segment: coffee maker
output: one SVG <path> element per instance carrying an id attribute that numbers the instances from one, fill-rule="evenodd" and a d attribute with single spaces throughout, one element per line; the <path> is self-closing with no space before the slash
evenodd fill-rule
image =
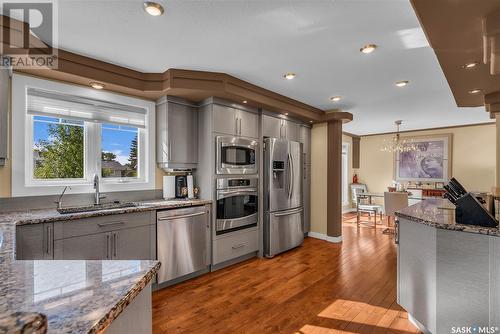
<path id="1" fill-rule="evenodd" d="M 179 175 L 175 176 L 175 197 L 178 198 L 185 198 L 188 196 L 187 187 L 188 187 L 187 176 L 185 175 Z M 183 189 L 185 189 L 184 191 L 183 193 Z"/>

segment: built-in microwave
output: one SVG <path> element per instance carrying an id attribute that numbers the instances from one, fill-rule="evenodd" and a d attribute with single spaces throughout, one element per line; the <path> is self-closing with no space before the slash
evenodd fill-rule
<path id="1" fill-rule="evenodd" d="M 258 144 L 256 140 L 247 139 L 239 137 L 218 136 L 216 139 L 216 174 L 257 174 L 258 170 L 257 154 L 258 152 Z"/>

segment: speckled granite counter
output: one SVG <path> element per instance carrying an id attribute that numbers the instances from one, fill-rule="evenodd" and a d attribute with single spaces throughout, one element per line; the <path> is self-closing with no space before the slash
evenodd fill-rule
<path id="1" fill-rule="evenodd" d="M 139 202 L 134 207 L 61 215 L 54 209 L 0 213 L 0 333 L 18 332 L 24 326 L 33 328 L 39 325 L 42 329 L 47 324 L 48 333 L 98 333 L 107 327 L 134 299 L 152 280 L 161 265 L 158 261 L 119 261 L 115 260 L 103 261 L 15 260 L 15 239 L 16 225 L 31 224 L 59 221 L 68 221 L 83 218 L 124 213 L 156 210 L 207 204 L 210 201 L 170 201 L 157 200 L 153 201 Z"/>
<path id="2" fill-rule="evenodd" d="M 445 199 L 427 199 L 402 210 L 396 213 L 396 216 L 412 221 L 430 226 L 441 229 L 488 235 L 496 236 L 500 236 L 500 232 L 499 228 L 489 228 L 478 226 L 457 224 L 455 220 L 455 207 L 452 203 Z"/>

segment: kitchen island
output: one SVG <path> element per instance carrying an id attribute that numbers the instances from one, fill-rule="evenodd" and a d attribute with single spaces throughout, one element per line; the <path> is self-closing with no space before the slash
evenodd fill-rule
<path id="1" fill-rule="evenodd" d="M 398 259 L 397 288 L 398 302 L 409 314 L 410 320 L 425 333 L 441 334 L 450 333 L 498 333 L 500 325 L 500 229 L 467 225 L 456 224 L 454 206 L 449 201 L 442 199 L 428 199 L 397 212 L 398 221 L 396 239 L 398 246 Z"/>
<path id="2" fill-rule="evenodd" d="M 17 260 L 16 255 L 16 228 L 21 226 L 51 222 L 74 222 L 85 218 L 174 208 L 206 204 L 208 201 L 170 201 L 157 200 L 137 203 L 132 207 L 61 215 L 54 209 L 1 213 L 0 219 L 0 333 L 17 333 L 30 327 L 37 333 L 78 333 L 140 333 L 151 332 L 151 284 L 160 266 L 158 261 L 150 260 Z"/>

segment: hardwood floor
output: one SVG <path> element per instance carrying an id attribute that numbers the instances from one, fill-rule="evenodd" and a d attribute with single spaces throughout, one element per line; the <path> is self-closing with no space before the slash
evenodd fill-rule
<path id="1" fill-rule="evenodd" d="M 408 321 L 407 315 L 396 303 L 396 250 L 392 236 L 382 234 L 382 226 L 376 229 L 371 225 L 363 224 L 357 229 L 354 216 L 350 214 L 344 217 L 343 241 L 340 245 L 307 237 L 303 246 L 271 259 L 252 259 L 237 265 L 153 293 L 153 333 L 286 333 L 309 334 L 351 333 L 389 333 L 398 334 L 419 333 Z"/>

